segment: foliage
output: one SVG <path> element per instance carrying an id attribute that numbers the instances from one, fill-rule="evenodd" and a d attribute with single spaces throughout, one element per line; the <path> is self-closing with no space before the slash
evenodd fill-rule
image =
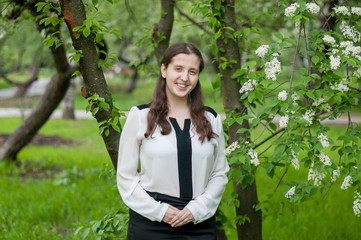
<path id="1" fill-rule="evenodd" d="M 359 97 L 361 56 L 360 37 L 360 13 L 348 14 L 341 14 L 336 6 L 330 16 L 337 18 L 339 29 L 327 31 L 309 27 L 308 23 L 317 20 L 314 16 L 318 14 L 320 9 L 315 3 L 300 1 L 289 6 L 287 1 L 281 1 L 280 6 L 286 4 L 285 19 L 294 23 L 297 31 L 295 38 L 287 37 L 277 31 L 274 35 L 274 42 L 254 48 L 255 54 L 246 56 L 247 62 L 234 74 L 233 78 L 241 83 L 241 100 L 253 114 L 243 115 L 228 114 L 226 123 L 242 122 L 244 118 L 250 122 L 250 128 L 238 130 L 248 136 L 230 145 L 229 152 L 229 160 L 231 164 L 242 164 L 242 168 L 233 168 L 230 173 L 231 179 L 245 187 L 252 183 L 257 169 L 263 167 L 272 179 L 275 175 L 276 169 L 282 169 L 283 173 L 278 182 L 276 189 L 281 184 L 288 184 L 290 189 L 284 193 L 286 198 L 295 203 L 309 199 L 318 192 L 322 195 L 326 194 L 328 189 L 337 181 L 343 181 L 342 190 L 353 187 L 360 191 L 361 176 L 359 170 L 361 166 L 360 157 L 361 149 L 358 143 L 361 137 L 360 125 L 354 125 L 351 120 L 347 129 L 334 140 L 327 137 L 329 128 L 323 125 L 322 121 L 328 119 L 332 120 L 346 113 L 350 116 L 351 110 L 360 108 L 354 100 Z M 308 169 L 308 178 L 297 182 L 284 182 L 283 178 L 291 167 L 297 169 L 302 168 Z M 289 64 L 282 58 L 283 53 L 294 51 L 293 61 Z M 279 75 L 282 69 L 289 69 L 290 75 L 288 80 Z M 297 62 L 298 56 L 309 60 L 304 67 Z M 260 127 L 264 128 L 259 135 L 251 138 L 251 133 Z M 339 153 L 338 159 L 332 159 L 327 155 L 330 151 Z M 277 116 L 279 123 L 278 128 L 273 122 Z M 262 211 L 267 215 L 267 209 L 263 204 Z M 297 158 L 303 153 L 307 153 L 301 160 Z M 344 7 L 350 12 L 354 8 Z M 263 147 L 257 154 L 256 149 Z M 341 144 L 334 143 L 341 140 Z M 299 79 L 295 80 L 296 73 Z"/>
<path id="2" fill-rule="evenodd" d="M 88 98 L 87 99 L 89 104 L 86 108 L 87 112 L 91 111 L 93 117 L 96 115 L 99 110 L 109 111 L 109 110 L 111 106 L 111 118 L 108 119 L 101 122 L 99 122 L 99 134 L 102 135 L 103 131 L 107 137 L 109 134 L 109 128 L 112 127 L 115 131 L 120 132 L 120 129 L 118 125 L 120 116 L 125 116 L 125 114 L 124 113 L 120 111 L 120 109 L 113 105 L 113 99 L 110 95 L 110 99 L 109 103 L 105 102 L 105 98 L 99 97 L 99 95 L 95 93 L 94 95 Z"/>
<path id="3" fill-rule="evenodd" d="M 96 240 L 108 240 L 116 238 L 126 239 L 126 235 L 128 222 L 128 214 L 127 216 L 128 211 L 122 209 L 117 211 L 113 214 L 105 215 L 101 220 L 91 221 L 89 227 L 80 226 L 75 232 L 75 236 L 79 235 L 82 239 L 86 239 L 89 235 L 90 231 L 97 235 Z"/>

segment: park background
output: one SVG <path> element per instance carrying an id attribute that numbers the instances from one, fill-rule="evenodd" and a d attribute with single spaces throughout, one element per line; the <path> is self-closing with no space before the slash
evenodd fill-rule
<path id="1" fill-rule="evenodd" d="M 117 234 L 121 240 L 126 230 L 127 208 L 123 205 L 116 186 L 114 171 L 111 160 L 100 135 L 98 124 L 88 112 L 87 117 L 75 119 L 50 118 L 30 143 L 19 152 L 16 161 L 0 161 L 0 239 L 96 239 L 108 232 Z M 115 104 L 121 111 L 127 111 L 133 106 L 150 102 L 156 77 L 157 67 L 156 59 L 147 56 L 152 53 L 152 47 L 149 39 L 154 27 L 160 16 L 160 1 L 153 0 L 146 4 L 142 1 L 115 1 L 111 4 L 105 0 L 96 6 L 106 14 L 98 17 L 106 22 L 108 27 L 118 27 L 122 35 L 121 39 L 111 36 L 107 40 L 108 50 L 119 58 L 110 69 L 104 70 L 107 83 Z M 340 191 L 341 181 L 335 182 L 326 194 L 312 196 L 308 201 L 292 203 L 283 196 L 288 186 L 281 186 L 274 192 L 282 171 L 276 172 L 276 178 L 270 178 L 264 169 L 259 168 L 256 173 L 258 200 L 272 207 L 262 217 L 262 239 L 361 239 L 361 221 L 352 211 L 354 191 Z M 9 28 L 5 34 L 1 33 L 0 43 L 0 58 L 2 77 L 0 81 L 0 89 L 14 89 L 14 83 L 23 83 L 33 76 L 34 68 L 39 69 L 36 81 L 33 86 L 40 82 L 49 80 L 54 74 L 54 64 L 48 51 L 30 16 L 25 14 L 21 20 L 14 22 L 2 19 L 1 26 Z M 203 22 L 202 17 L 190 11 L 193 5 L 191 1 L 177 1 L 171 42 L 184 41 L 193 42 L 202 49 L 207 60 L 206 69 L 200 76 L 206 104 L 220 113 L 224 113 L 223 102 L 217 82 L 217 75 L 212 62 L 212 55 L 207 53 L 207 42 L 199 36 L 205 33 L 185 16 L 191 16 L 198 24 Z M 243 26 L 256 15 L 263 24 L 261 37 L 257 40 L 263 42 L 272 41 L 274 29 L 282 29 L 285 35 L 293 31 L 281 15 L 281 8 L 266 1 L 243 1 L 237 5 L 238 22 Z M 36 95 L 30 96 L 30 92 L 19 97 L 0 98 L 0 108 L 19 108 L 20 117 L 2 117 L 0 127 L 0 147 L 24 120 L 24 109 L 31 109 L 40 98 Z M 74 89 L 73 110 L 84 112 L 88 104 L 80 90 L 83 85 L 81 78 L 76 78 L 73 85 Z M 336 139 L 346 126 L 341 119 L 329 125 L 329 139 Z M 286 177 L 286 181 L 296 181 L 307 176 L 307 170 L 291 171 Z M 231 202 L 223 201 L 220 207 L 230 220 L 236 218 Z M 231 220 L 224 225 L 228 239 L 237 239 L 235 225 Z M 224 194 L 232 199 L 231 183 Z M 352 115 L 356 120 L 360 113 L 359 109 L 353 109 Z M 330 159 L 338 159 L 337 152 L 329 152 Z M 285 79 L 291 74 L 285 70 L 281 75 Z M 272 15 L 273 24 L 267 23 L 268 15 Z M 62 29 L 64 37 L 69 42 L 66 29 Z M 136 85 L 131 81 L 137 71 Z M 1 6 L 5 9 L 11 7 L 4 2 Z M 134 67 L 145 61 L 136 71 Z M 258 136 L 261 129 L 251 134 Z M 62 105 L 58 105 L 57 110 L 61 110 Z M 120 119 L 122 126 L 125 118 Z M 327 0 L 319 3 L 327 4 Z"/>

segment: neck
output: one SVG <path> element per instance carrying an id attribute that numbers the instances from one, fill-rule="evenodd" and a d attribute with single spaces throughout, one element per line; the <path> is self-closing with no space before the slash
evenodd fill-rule
<path id="1" fill-rule="evenodd" d="M 169 112 L 168 111 L 169 116 L 178 117 L 190 117 L 189 112 L 189 107 L 187 99 L 181 98 L 180 99 L 168 98 L 168 102 Z"/>

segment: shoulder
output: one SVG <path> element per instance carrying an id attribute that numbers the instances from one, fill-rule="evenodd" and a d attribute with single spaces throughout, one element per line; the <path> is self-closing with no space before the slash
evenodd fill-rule
<path id="1" fill-rule="evenodd" d="M 148 109 L 150 108 L 150 104 L 143 104 L 135 107 L 139 109 L 139 110 Z"/>
<path id="2" fill-rule="evenodd" d="M 147 114 L 150 108 L 149 109 L 150 104 L 141 104 L 143 105 L 135 106 L 131 107 L 127 116 L 128 119 L 130 116 L 134 116 L 134 117 L 136 116 L 142 118 L 146 117 Z"/>
<path id="3" fill-rule="evenodd" d="M 205 108 L 207 115 L 214 116 L 212 117 L 217 118 L 218 114 L 213 108 L 207 106 L 205 107 L 206 109 Z"/>

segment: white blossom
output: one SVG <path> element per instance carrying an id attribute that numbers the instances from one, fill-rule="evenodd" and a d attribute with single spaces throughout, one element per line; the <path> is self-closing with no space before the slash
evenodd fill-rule
<path id="1" fill-rule="evenodd" d="M 268 51 L 269 45 L 261 45 L 261 46 L 257 48 L 255 52 L 257 55 L 258 56 L 262 58 L 264 58 Z"/>
<path id="2" fill-rule="evenodd" d="M 313 118 L 315 113 L 313 111 L 309 110 L 308 109 L 304 115 L 303 114 L 303 119 L 304 119 L 310 123 L 311 124 L 312 124 Z"/>
<path id="3" fill-rule="evenodd" d="M 290 189 L 289 189 L 285 195 L 285 197 L 291 199 L 295 193 L 296 186 L 294 186 Z"/>
<path id="4" fill-rule="evenodd" d="M 285 16 L 289 17 L 293 17 L 294 16 L 296 11 L 299 6 L 299 4 L 295 3 L 292 4 L 288 7 L 285 9 Z"/>
<path id="5" fill-rule="evenodd" d="M 278 60 L 276 56 L 274 56 L 274 58 L 270 61 L 265 64 L 265 68 L 266 78 L 269 79 L 273 79 L 271 80 L 276 81 L 276 74 L 280 73 L 281 71 L 281 64 Z"/>
<path id="6" fill-rule="evenodd" d="M 349 9 L 345 6 L 337 6 L 339 7 L 335 7 L 333 8 L 337 15 L 338 14 L 350 16 L 350 14 Z"/>
<path id="7" fill-rule="evenodd" d="M 338 166 L 336 170 L 333 170 L 332 175 L 331 182 L 335 182 L 340 176 L 340 167 Z"/>
<path id="8" fill-rule="evenodd" d="M 279 127 L 282 128 L 286 128 L 288 123 L 289 118 L 288 115 L 284 115 L 286 116 L 281 116 L 279 120 Z"/>
<path id="9" fill-rule="evenodd" d="M 345 37 L 354 41 L 355 42 L 359 42 L 361 39 L 361 33 L 354 27 L 349 25 L 346 21 L 342 21 L 340 25 L 340 29 L 344 37 Z"/>
<path id="10" fill-rule="evenodd" d="M 341 42 L 340 43 L 340 47 L 343 48 L 353 47 L 354 45 L 352 41 L 343 41 Z"/>
<path id="11" fill-rule="evenodd" d="M 351 176 L 349 175 L 345 177 L 343 182 L 341 186 L 342 191 L 343 190 L 347 190 L 346 189 L 351 186 L 352 182 Z"/>
<path id="12" fill-rule="evenodd" d="M 253 166 L 257 166 L 261 163 L 259 161 L 257 152 L 252 149 L 251 148 L 248 152 L 248 154 L 251 158 L 251 164 L 255 165 Z"/>
<path id="13" fill-rule="evenodd" d="M 287 94 L 286 90 L 284 90 L 280 92 L 279 91 L 278 98 L 280 101 L 284 101 L 288 99 L 287 98 L 288 94 Z"/>
<path id="14" fill-rule="evenodd" d="M 306 9 L 312 13 L 313 14 L 317 14 L 320 10 L 320 8 L 317 4 L 313 3 L 306 3 Z"/>
<path id="15" fill-rule="evenodd" d="M 296 33 L 297 34 L 298 34 L 301 28 L 301 26 L 302 26 L 300 21 L 295 21 L 295 29 L 294 29 Z"/>
<path id="16" fill-rule="evenodd" d="M 248 80 L 246 83 L 244 83 L 239 91 L 240 94 L 245 93 L 246 93 L 250 92 L 254 90 L 254 87 L 258 85 L 257 81 L 253 79 Z"/>
<path id="17" fill-rule="evenodd" d="M 239 141 L 236 141 L 234 142 L 225 149 L 225 153 L 226 155 L 230 155 L 232 152 L 238 148 L 240 148 L 240 146 L 238 142 Z"/>
<path id="18" fill-rule="evenodd" d="M 319 156 L 320 161 L 326 166 L 331 166 L 332 164 L 330 159 L 327 155 L 322 152 L 321 152 Z"/>
<path id="19" fill-rule="evenodd" d="M 321 143 L 324 148 L 329 146 L 330 145 L 328 140 L 327 136 L 326 136 L 321 133 L 318 135 L 318 139 L 319 139 Z"/>
<path id="20" fill-rule="evenodd" d="M 354 71 L 354 75 L 359 78 L 361 78 L 361 67 L 358 68 L 358 69 Z"/>
<path id="21" fill-rule="evenodd" d="M 292 159 L 291 158 L 291 163 L 293 167 L 297 170 L 299 170 L 299 166 L 300 167 L 298 158 L 297 158 L 295 153 L 292 149 L 291 151 Z"/>
<path id="22" fill-rule="evenodd" d="M 361 211 L 361 195 L 356 189 L 355 194 L 356 194 L 355 198 L 356 198 L 354 202 L 353 203 L 353 208 L 354 214 L 358 217 L 360 217 Z"/>
<path id="23" fill-rule="evenodd" d="M 291 99 L 293 100 L 293 106 L 295 107 L 299 106 L 298 105 L 296 101 L 300 99 L 300 98 L 296 92 L 295 92 L 291 95 Z"/>
<path id="24" fill-rule="evenodd" d="M 312 106 L 316 106 L 316 107 L 320 105 L 321 105 L 322 102 L 324 102 L 324 98 L 319 98 L 315 100 L 312 104 Z"/>
<path id="25" fill-rule="evenodd" d="M 322 179 L 326 177 L 325 173 L 321 173 L 317 171 L 314 171 L 311 167 L 309 170 L 308 177 L 308 181 L 312 181 L 313 179 L 314 183 L 314 186 L 320 186 L 321 184 Z"/>
<path id="26" fill-rule="evenodd" d="M 332 70 L 337 70 L 335 69 L 339 68 L 341 62 L 340 60 L 340 56 L 335 56 L 337 57 L 332 56 L 328 57 L 330 58 L 330 66 Z"/>
<path id="27" fill-rule="evenodd" d="M 333 37 L 329 35 L 325 35 L 323 38 L 323 41 L 330 44 L 330 45 L 334 45 L 336 42 L 335 38 L 333 38 Z"/>
<path id="28" fill-rule="evenodd" d="M 321 106 L 321 110 L 323 110 L 329 113 L 329 111 L 330 113 L 332 109 L 331 106 L 327 103 L 325 103 L 325 104 Z"/>
<path id="29" fill-rule="evenodd" d="M 361 7 L 352 7 L 351 9 L 351 13 L 356 15 L 361 16 Z"/>
<path id="30" fill-rule="evenodd" d="M 339 53 L 339 49 L 334 48 L 334 49 L 331 50 L 331 52 L 334 56 L 335 55 Z M 337 45 L 334 46 L 337 47 Z"/>
<path id="31" fill-rule="evenodd" d="M 299 95 L 295 92 L 291 95 L 292 100 L 295 101 L 300 99 Z"/>
<path id="32" fill-rule="evenodd" d="M 347 56 L 352 55 L 350 56 L 358 57 L 358 56 L 361 52 L 361 47 L 359 46 L 354 46 L 353 42 L 351 41 L 344 41 L 340 43 L 340 47 L 345 49 L 343 51 L 342 49 L 342 54 Z"/>
<path id="33" fill-rule="evenodd" d="M 342 92 L 347 92 L 349 90 L 348 83 L 347 79 L 343 79 L 342 81 L 331 86 L 331 89 L 336 90 Z"/>

